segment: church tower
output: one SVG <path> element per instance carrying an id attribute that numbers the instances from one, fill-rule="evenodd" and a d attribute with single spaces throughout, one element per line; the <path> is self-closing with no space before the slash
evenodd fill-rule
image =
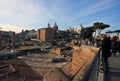
<path id="1" fill-rule="evenodd" d="M 56 21 L 53 27 L 53 28 L 56 32 L 58 29 L 58 28 Z"/>
<path id="2" fill-rule="evenodd" d="M 48 28 L 50 28 L 50 23 L 48 23 Z"/>

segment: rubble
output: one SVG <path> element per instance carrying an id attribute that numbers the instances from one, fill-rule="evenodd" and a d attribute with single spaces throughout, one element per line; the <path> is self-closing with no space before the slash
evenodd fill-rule
<path id="1" fill-rule="evenodd" d="M 8 77 L 8 75 L 14 73 L 18 71 L 14 68 L 14 66 L 10 64 L 3 64 L 1 65 L 0 66 L 0 79 L 2 79 Z"/>
<path id="2" fill-rule="evenodd" d="M 54 68 L 56 69 L 52 69 L 52 70 L 47 72 L 44 77 L 43 81 L 70 81 L 63 71 L 59 68 Z"/>
<path id="3" fill-rule="evenodd" d="M 65 62 L 65 58 L 52 58 L 51 62 L 56 63 L 61 62 Z"/>
<path id="4" fill-rule="evenodd" d="M 61 54 L 61 49 L 58 47 L 53 47 L 50 52 L 51 54 L 55 54 L 60 56 Z"/>

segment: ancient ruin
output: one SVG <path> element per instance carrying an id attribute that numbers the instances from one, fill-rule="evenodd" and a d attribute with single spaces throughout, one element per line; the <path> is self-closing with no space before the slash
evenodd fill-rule
<path id="1" fill-rule="evenodd" d="M 0 74 L 0 80 L 3 81 L 21 81 L 34 81 L 32 80 L 41 81 L 75 81 L 81 78 L 89 66 L 98 50 L 98 49 L 94 47 L 86 46 L 82 45 L 81 47 L 77 46 L 73 46 L 73 49 L 67 50 L 66 51 L 64 47 L 64 51 L 61 51 L 62 47 L 61 49 L 57 47 L 55 48 L 51 48 L 51 51 L 46 53 L 41 51 L 41 53 L 33 53 L 35 54 L 30 53 L 24 54 L 26 55 L 19 56 L 16 58 L 15 59 L 1 60 L 0 65 L 1 63 L 0 69 L 1 73 Z M 69 57 L 69 54 L 71 50 L 73 50 L 72 56 L 71 54 Z M 70 58 L 72 58 L 72 60 L 70 61 L 67 60 Z M 62 54 L 63 52 L 67 52 L 63 54 L 65 55 L 63 56 Z M 1 64 L 7 64 L 5 66 Z M 4 72 L 2 71 L 5 71 L 5 74 Z M 3 72 L 4 73 L 4 77 L 3 74 Z M 67 53 L 68 51 L 68 55 Z"/>

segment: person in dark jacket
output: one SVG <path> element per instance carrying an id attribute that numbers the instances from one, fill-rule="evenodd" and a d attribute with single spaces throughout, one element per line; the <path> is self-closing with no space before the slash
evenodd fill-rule
<path id="1" fill-rule="evenodd" d="M 119 39 L 115 39 L 117 40 L 113 42 L 113 47 L 112 54 L 115 56 L 118 50 L 119 53 L 120 43 Z"/>
<path id="2" fill-rule="evenodd" d="M 111 55 L 110 48 L 111 50 L 111 42 L 110 37 L 106 38 L 108 37 L 104 34 L 103 33 L 100 37 L 101 42 L 102 56 L 102 60 L 105 72 L 109 71 L 108 70 L 108 57 L 112 56 Z"/>

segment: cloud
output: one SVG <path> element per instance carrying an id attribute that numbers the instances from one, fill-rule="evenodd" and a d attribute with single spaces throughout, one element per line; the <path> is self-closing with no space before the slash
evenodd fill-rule
<path id="1" fill-rule="evenodd" d="M 39 6 L 34 4 L 32 1 L 28 0 L 11 0 L 13 1 L 7 0 L 1 0 L 0 3 L 0 12 L 1 10 L 0 17 L 1 19 L 8 22 L 8 23 L 11 22 L 14 24 L 28 25 L 30 23 L 35 23 L 39 21 L 40 22 L 43 20 L 44 16 L 43 16 L 45 12 L 43 9 L 44 8 L 39 7 Z"/>
<path id="2" fill-rule="evenodd" d="M 35 28 L 44 27 L 48 25 L 46 24 L 50 22 L 52 24 L 56 21 L 60 27 L 62 29 L 66 29 L 62 27 L 67 27 L 76 25 L 80 25 L 78 24 L 81 23 L 87 24 L 93 22 L 97 20 L 103 20 L 108 21 L 109 18 L 107 17 L 102 18 L 98 17 L 97 16 L 99 15 L 94 13 L 96 13 L 106 9 L 108 9 L 115 6 L 120 4 L 119 2 L 115 2 L 113 3 L 114 0 L 98 0 L 100 1 L 92 0 L 94 1 L 88 0 L 54 0 L 50 1 L 52 0 L 0 0 L 0 24 L 8 24 L 22 27 Z M 92 15 L 92 18 L 95 18 L 93 19 L 89 19 L 85 16 L 90 16 Z M 92 14 L 95 14 L 95 17 L 94 15 L 93 15 Z"/>
<path id="3" fill-rule="evenodd" d="M 24 27 L 20 27 L 9 25 L 5 24 L 7 25 L 1 25 L 0 23 L 0 31 L 12 31 L 18 33 L 22 31 L 22 29 L 27 30 L 28 30 L 28 29 Z"/>
<path id="4" fill-rule="evenodd" d="M 52 7 L 49 8 L 49 5 L 44 4 L 46 3 L 46 1 L 38 0 L 10 0 L 12 1 L 8 0 L 0 0 L 0 12 L 1 10 L 0 16 L 0 20 L 1 18 L 0 23 L 3 24 L 8 24 L 18 26 L 27 27 L 27 26 L 31 28 L 35 28 L 37 26 L 43 26 L 48 25 L 46 24 L 52 20 L 57 21 L 58 21 L 58 18 L 61 17 L 56 14 L 58 13 L 60 12 L 58 12 L 57 11 L 57 8 L 55 11 L 54 7 L 50 8 Z M 53 2 L 52 4 L 54 4 Z M 53 12 L 57 12 L 55 13 Z"/>

